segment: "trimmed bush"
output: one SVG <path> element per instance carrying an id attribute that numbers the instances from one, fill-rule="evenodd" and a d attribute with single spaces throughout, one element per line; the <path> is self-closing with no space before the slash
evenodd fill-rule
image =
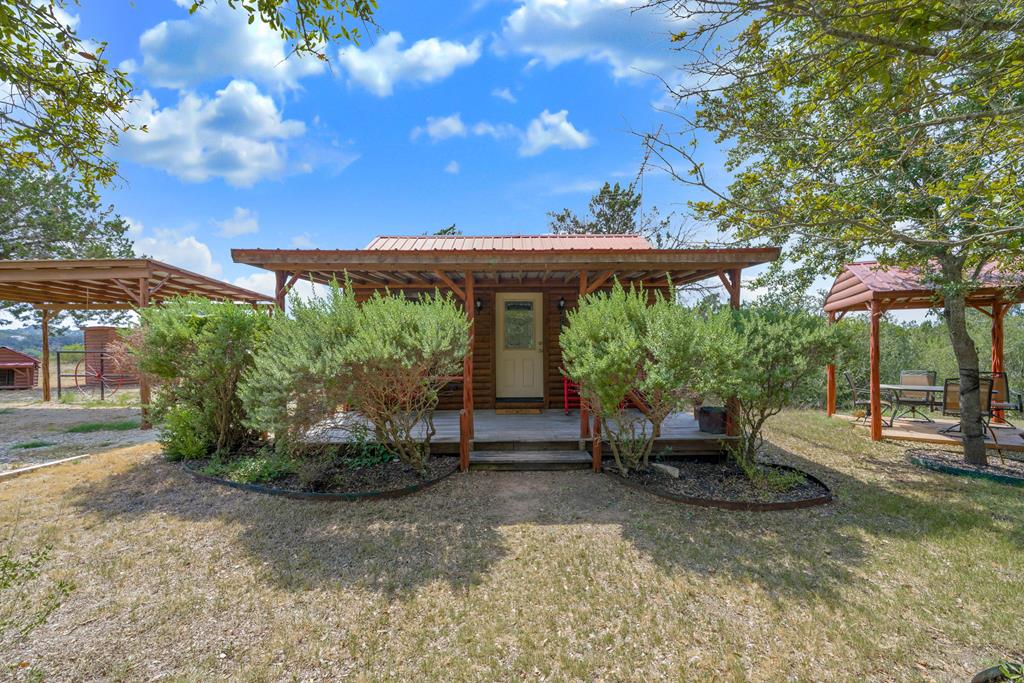
<path id="1" fill-rule="evenodd" d="M 158 307 L 149 307 L 141 311 L 142 333 L 136 347 L 139 369 L 157 380 L 154 416 L 166 428 L 163 438 L 170 457 L 200 457 L 214 453 L 234 453 L 258 438 L 258 434 L 246 425 L 243 407 L 237 392 L 239 380 L 252 363 L 254 347 L 269 324 L 269 316 L 248 307 L 191 296 L 171 300 Z"/>
<path id="2" fill-rule="evenodd" d="M 608 439 L 619 472 L 624 476 L 636 468 L 647 468 L 656 433 L 667 415 L 685 408 L 695 395 L 706 393 L 722 369 L 717 337 L 729 327 L 727 318 L 716 317 L 710 321 L 662 296 L 632 287 L 627 291 L 617 282 L 610 292 L 599 292 L 583 298 L 578 308 L 568 313 L 568 323 L 559 336 L 567 375 L 580 385 L 581 396 L 600 421 L 604 438 Z M 631 396 L 641 398 L 649 409 L 649 416 L 639 415 L 624 408 Z"/>
<path id="3" fill-rule="evenodd" d="M 278 451 L 316 457 L 313 433 L 318 424 L 360 432 L 366 424 L 358 421 L 330 422 L 344 404 L 373 424 L 375 441 L 386 446 L 408 466 L 424 473 L 434 432 L 433 416 L 440 390 L 450 376 L 461 374 L 463 359 L 468 347 L 469 325 L 464 313 L 451 297 L 423 296 L 414 300 L 378 293 L 358 306 L 352 294 L 333 287 L 330 296 L 307 303 L 293 302 L 294 318 L 276 317 L 271 324 L 266 344 L 260 349 L 250 370 L 246 372 L 240 390 L 250 428 L 273 431 Z"/>

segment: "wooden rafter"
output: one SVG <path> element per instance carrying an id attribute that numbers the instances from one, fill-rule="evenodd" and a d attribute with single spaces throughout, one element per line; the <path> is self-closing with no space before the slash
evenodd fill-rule
<path id="1" fill-rule="evenodd" d="M 614 275 L 615 271 L 613 270 L 608 270 L 596 276 L 587 286 L 585 293 L 588 294 L 598 290 L 600 288 Z"/>
<path id="2" fill-rule="evenodd" d="M 442 271 L 437 270 L 432 272 L 455 293 L 457 297 L 465 301 L 466 297 L 465 291 L 460 287 Z"/>

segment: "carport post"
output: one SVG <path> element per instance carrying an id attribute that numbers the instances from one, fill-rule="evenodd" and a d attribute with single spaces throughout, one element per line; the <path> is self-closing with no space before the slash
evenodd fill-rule
<path id="1" fill-rule="evenodd" d="M 51 313 L 49 309 L 45 308 L 41 310 L 42 324 L 42 378 L 43 400 L 47 402 L 51 401 L 50 370 L 49 327 Z"/>

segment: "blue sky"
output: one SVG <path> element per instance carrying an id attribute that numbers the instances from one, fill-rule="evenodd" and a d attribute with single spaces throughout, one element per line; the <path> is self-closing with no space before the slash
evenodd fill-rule
<path id="1" fill-rule="evenodd" d="M 469 234 L 546 232 L 548 211 L 569 207 L 581 211 L 601 181 L 631 181 L 641 161 L 641 146 L 637 135 L 664 122 L 664 87 L 654 73 L 671 79 L 676 56 L 667 42 L 672 25 L 654 11 L 632 13 L 633 0 L 468 0 L 464 2 L 380 2 L 379 29 L 356 47 L 332 46 L 330 64 L 284 58 L 282 42 L 266 26 L 246 26 L 242 12 L 229 12 L 220 0 L 190 17 L 186 3 L 169 0 L 91 0 L 76 8 L 80 35 L 109 42 L 107 58 L 130 71 L 138 99 L 130 115 L 150 133 L 130 133 L 115 151 L 123 180 L 104 194 L 132 222 L 139 250 L 175 264 L 267 291 L 273 278 L 230 261 L 230 247 L 361 248 L 376 234 L 418 234 L 454 224 Z M 644 179 L 645 205 L 679 210 L 690 194 L 661 176 Z"/>

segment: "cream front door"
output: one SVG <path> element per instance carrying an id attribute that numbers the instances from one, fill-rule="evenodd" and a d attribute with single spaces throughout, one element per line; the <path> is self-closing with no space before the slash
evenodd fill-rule
<path id="1" fill-rule="evenodd" d="M 542 399 L 544 395 L 544 357 L 543 352 L 542 293 L 497 293 L 496 298 L 496 398 L 501 399 Z"/>

